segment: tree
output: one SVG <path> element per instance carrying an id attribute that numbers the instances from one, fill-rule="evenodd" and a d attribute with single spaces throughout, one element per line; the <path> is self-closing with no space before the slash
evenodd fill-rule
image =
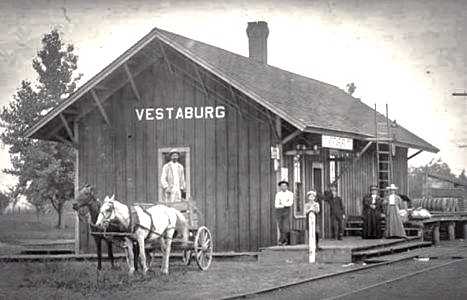
<path id="1" fill-rule="evenodd" d="M 77 81 L 81 78 L 81 74 L 73 78 L 73 74 L 77 68 L 78 57 L 73 54 L 73 45 L 62 42 L 59 32 L 55 29 L 42 37 L 42 47 L 37 53 L 37 57 L 33 59 L 32 65 L 38 76 L 35 88 L 30 81 L 22 81 L 13 100 L 0 114 L 0 125 L 5 129 L 0 137 L 4 144 L 10 145 L 9 151 L 12 168 L 3 171 L 18 177 L 18 183 L 14 190 L 19 193 L 23 193 L 34 206 L 43 208 L 46 202 L 51 203 L 58 215 L 57 227 L 61 227 L 61 216 L 64 202 L 73 198 L 74 162 L 74 150 L 66 144 L 24 138 L 25 131 L 36 122 L 47 112 L 54 107 L 75 90 Z"/>
<path id="2" fill-rule="evenodd" d="M 425 166 L 415 167 L 410 167 L 408 172 L 409 188 L 409 196 L 413 198 L 420 198 L 424 195 L 423 191 L 425 183 L 425 178 L 426 174 L 431 174 L 453 179 L 457 177 L 452 173 L 450 168 L 447 163 L 443 162 L 440 158 L 435 162 L 431 162 Z"/>
<path id="3" fill-rule="evenodd" d="M 9 197 L 4 193 L 0 191 L 0 214 L 3 213 L 4 209 L 8 206 L 9 202 Z"/>
<path id="4" fill-rule="evenodd" d="M 464 168 L 459 175 L 458 178 L 463 182 L 467 183 L 467 180 L 466 171 Z"/>

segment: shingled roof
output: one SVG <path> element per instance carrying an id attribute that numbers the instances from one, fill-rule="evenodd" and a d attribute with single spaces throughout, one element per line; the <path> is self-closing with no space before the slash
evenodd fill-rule
<path id="1" fill-rule="evenodd" d="M 152 41 L 156 39 L 176 50 L 245 94 L 302 131 L 309 132 L 327 133 L 364 139 L 374 138 L 375 132 L 375 114 L 373 109 L 347 93 L 335 86 L 283 70 L 225 50 L 166 31 L 156 28 L 121 56 L 84 85 L 36 124 L 27 132 L 27 136 L 41 138 L 37 132 L 50 121 L 55 118 L 67 107 L 77 101 L 108 75 Z M 395 135 L 396 143 L 402 146 L 433 152 L 439 152 L 437 148 L 399 125 L 390 128 Z M 378 123 L 386 120 L 383 115 L 377 114 Z"/>

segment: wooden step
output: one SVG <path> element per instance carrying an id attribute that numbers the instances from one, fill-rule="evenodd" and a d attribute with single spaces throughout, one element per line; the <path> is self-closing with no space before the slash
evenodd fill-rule
<path id="1" fill-rule="evenodd" d="M 388 255 L 389 254 L 396 253 L 412 249 L 431 246 L 433 244 L 430 242 L 421 241 L 417 240 L 419 241 L 414 241 L 404 242 L 393 245 L 374 248 L 373 249 L 361 250 L 352 252 L 353 259 L 358 260 L 356 259 L 366 258 L 374 256 Z"/>
<path id="2" fill-rule="evenodd" d="M 19 253 L 30 255 L 52 255 L 73 254 L 75 250 L 75 242 L 72 238 L 68 240 L 21 240 L 20 242 L 24 249 Z"/>

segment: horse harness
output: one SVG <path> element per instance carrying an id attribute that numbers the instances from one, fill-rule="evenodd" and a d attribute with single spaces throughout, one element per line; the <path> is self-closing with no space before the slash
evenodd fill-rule
<path id="1" fill-rule="evenodd" d="M 148 231 L 148 234 L 145 239 L 146 239 L 152 234 L 153 234 L 159 237 L 163 237 L 169 239 L 173 239 L 167 237 L 166 233 L 168 229 L 172 229 L 176 227 L 172 226 L 169 226 L 161 233 L 156 232 L 152 216 L 151 215 L 147 210 L 140 206 L 138 206 L 149 218 L 151 223 L 149 228 L 148 228 L 140 223 L 139 220 L 138 214 L 135 208 L 135 206 L 129 205 L 125 205 L 128 207 L 129 215 L 129 221 L 128 232 L 131 233 L 135 233 L 137 227 L 139 227 Z M 166 212 L 167 217 L 169 217 L 167 213 Z"/>

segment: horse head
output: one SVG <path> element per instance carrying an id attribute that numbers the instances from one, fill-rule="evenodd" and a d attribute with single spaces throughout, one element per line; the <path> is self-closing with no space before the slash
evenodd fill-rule
<path id="1" fill-rule="evenodd" d="M 89 213 L 91 216 L 91 221 L 95 223 L 98 215 L 101 204 L 100 200 L 96 198 L 94 191 L 94 187 L 88 184 L 84 185 L 78 192 L 75 198 L 75 202 L 71 205 L 73 209 L 78 212 L 78 217 L 82 222 L 87 223 L 87 217 Z"/>
<path id="2" fill-rule="evenodd" d="M 118 221 L 117 210 L 115 206 L 115 195 L 111 197 L 106 196 L 101 206 L 100 207 L 99 213 L 95 226 L 100 228 L 105 229 L 108 227 L 111 222 Z"/>
<path id="3" fill-rule="evenodd" d="M 90 205 L 93 200 L 95 200 L 94 191 L 94 187 L 89 185 L 90 184 L 87 184 L 79 190 L 78 193 L 75 198 L 75 203 L 72 204 L 73 209 L 77 211 L 78 211 L 82 208 Z"/>

